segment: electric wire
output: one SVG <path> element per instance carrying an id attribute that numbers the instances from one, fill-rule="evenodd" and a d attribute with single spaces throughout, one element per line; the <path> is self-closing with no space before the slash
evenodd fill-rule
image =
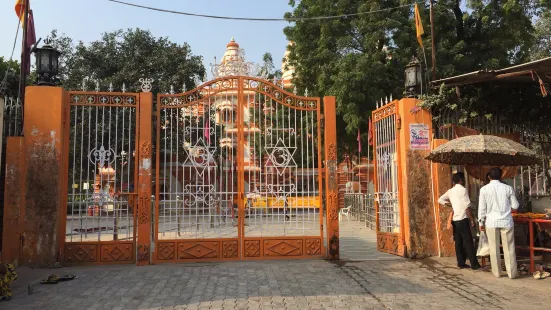
<path id="1" fill-rule="evenodd" d="M 192 13 L 173 10 L 165 9 L 137 4 L 118 0 L 107 0 L 107 1 L 124 5 L 143 9 L 166 13 L 189 16 L 216 19 L 250 21 L 280 22 L 282 21 L 287 22 L 291 22 L 315 20 L 321 20 L 336 19 L 359 16 L 393 10 L 412 6 L 416 3 L 424 3 L 422 2 L 414 2 L 400 6 L 369 11 L 349 14 L 333 15 L 329 16 L 307 17 L 274 18 L 260 18 L 240 17 L 222 16 L 202 14 Z"/>

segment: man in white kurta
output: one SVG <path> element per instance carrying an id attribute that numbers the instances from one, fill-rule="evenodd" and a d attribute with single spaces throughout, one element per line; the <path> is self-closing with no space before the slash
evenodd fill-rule
<path id="1" fill-rule="evenodd" d="M 508 277 L 512 279 L 518 277 L 515 246 L 514 239 L 514 224 L 512 214 L 512 210 L 518 209 L 519 205 L 514 191 L 512 187 L 501 182 L 502 172 L 501 168 L 492 168 L 489 173 L 490 183 L 481 188 L 480 192 L 478 216 L 481 231 L 486 231 L 490 248 L 490 254 L 492 273 L 497 277 L 501 277 L 501 267 L 500 238 L 503 244 L 504 259 Z"/>

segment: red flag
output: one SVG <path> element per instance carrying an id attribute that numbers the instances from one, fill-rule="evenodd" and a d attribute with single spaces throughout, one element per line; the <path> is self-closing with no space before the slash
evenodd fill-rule
<path id="1" fill-rule="evenodd" d="M 36 36 L 34 22 L 33 13 L 30 9 L 27 24 L 28 29 L 27 32 L 27 36 L 25 52 L 26 61 L 27 65 L 25 69 L 27 74 L 31 73 L 30 72 L 31 63 L 30 58 L 30 52 L 33 45 L 36 44 Z"/>
<path id="2" fill-rule="evenodd" d="M 359 128 L 358 130 L 358 134 L 357 138 L 358 144 L 358 151 L 360 154 L 362 150 L 361 143 L 361 136 Z"/>
<path id="3" fill-rule="evenodd" d="M 368 122 L 369 123 L 368 134 L 368 141 L 369 145 L 373 145 L 373 136 L 372 121 L 370 116 Z"/>

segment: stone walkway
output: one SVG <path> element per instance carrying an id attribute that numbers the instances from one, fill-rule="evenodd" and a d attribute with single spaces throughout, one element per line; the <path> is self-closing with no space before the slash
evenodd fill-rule
<path id="1" fill-rule="evenodd" d="M 228 263 L 160 265 L 144 267 L 125 266 L 82 267 L 55 269 L 56 274 L 73 273 L 79 277 L 73 281 L 54 285 L 34 285 L 34 294 L 27 295 L 28 279 L 35 277 L 34 281 L 51 271 L 39 270 L 29 275 L 22 274 L 22 281 L 18 281 L 14 287 L 14 298 L 9 302 L 0 303 L 0 309 L 213 309 L 516 309 L 545 309 L 551 302 L 551 279 L 537 281 L 531 278 L 511 280 L 506 278 L 496 279 L 489 273 L 452 268 L 453 259 L 437 259 L 418 261 L 401 259 L 342 263 L 337 264 L 321 260 L 295 261 L 232 262 Z"/>
<path id="2" fill-rule="evenodd" d="M 403 258 L 377 251 L 376 246 L 377 239 L 376 238 L 376 232 L 366 227 L 364 223 L 357 221 L 352 221 L 354 220 L 347 221 L 345 217 L 340 223 L 339 227 L 340 237 L 340 256 L 342 260 L 351 261 L 391 260 L 399 260 Z"/>

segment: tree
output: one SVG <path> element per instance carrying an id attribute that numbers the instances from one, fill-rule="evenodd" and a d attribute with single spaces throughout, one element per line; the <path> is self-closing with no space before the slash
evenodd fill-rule
<path id="1" fill-rule="evenodd" d="M 260 68 L 260 73 L 259 75 L 264 77 L 269 80 L 273 80 L 274 78 L 279 79 L 280 79 L 282 74 L 281 70 L 276 70 L 275 67 L 271 53 L 267 52 L 263 55 L 263 62 Z"/>
<path id="2" fill-rule="evenodd" d="M 348 144 L 354 149 L 357 128 L 367 128 L 366 120 L 375 106 L 375 101 L 391 94 L 396 98 L 402 97 L 403 89 L 403 69 L 414 54 L 424 62 L 425 57 L 418 45 L 415 34 L 412 6 L 398 8 L 408 2 L 396 0 L 303 0 L 299 2 L 291 0 L 292 12 L 287 13 L 286 17 L 310 17 L 375 12 L 358 16 L 335 19 L 298 21 L 283 30 L 289 40 L 295 43 L 290 46 L 290 64 L 295 67 L 295 82 L 300 89 L 307 88 L 317 96 L 333 95 L 337 96 L 338 132 L 340 146 Z M 532 19 L 551 5 L 548 1 L 532 0 L 515 1 L 511 0 L 441 0 L 435 2 L 434 9 L 437 70 L 438 78 L 484 69 L 496 69 L 523 62 L 529 58 L 529 52 L 535 40 Z M 428 9 L 421 4 L 420 11 L 426 34 L 423 38 L 427 59 L 431 59 L 429 18 Z M 386 8 L 396 8 L 383 11 L 377 11 Z"/>
<path id="3" fill-rule="evenodd" d="M 202 63 L 202 56 L 193 55 L 190 47 L 187 43 L 179 44 L 172 42 L 166 37 L 156 38 L 148 30 L 137 29 L 119 30 L 102 34 L 101 40 L 94 41 L 87 45 L 81 42 L 75 45 L 73 40 L 63 35 L 59 35 L 55 30 L 51 32 L 52 45 L 63 53 L 60 62 L 60 68 L 62 83 L 65 88 L 74 90 L 81 89 L 83 79 L 88 78 L 90 82 L 88 87 L 93 89 L 96 80 L 100 83 L 100 88 L 106 90 L 110 83 L 119 90 L 124 82 L 129 91 L 138 91 L 140 86 L 139 78 L 154 78 L 153 92 L 169 92 L 171 85 L 179 89 L 185 84 L 189 89 L 195 84 L 197 79 L 202 79 L 205 75 L 206 71 Z"/>
<path id="4" fill-rule="evenodd" d="M 437 67 L 440 78 L 483 69 L 497 69 L 528 61 L 530 48 L 534 41 L 534 32 L 533 17 L 549 8 L 551 4 L 546 1 L 534 0 L 495 0 L 491 1 L 485 0 L 440 0 L 434 6 L 434 11 L 436 30 L 435 36 L 437 55 Z"/>
<path id="5" fill-rule="evenodd" d="M 0 96 L 6 95 L 14 97 L 17 97 L 19 92 L 19 82 L 20 66 L 18 61 L 12 60 L 7 60 L 3 57 L 0 57 Z"/>
<path id="6" fill-rule="evenodd" d="M 532 60 L 536 60 L 547 57 L 551 57 L 551 11 L 544 11 L 539 17 L 535 24 L 535 41 L 531 51 L 531 56 Z"/>
<path id="7" fill-rule="evenodd" d="M 375 107 L 375 102 L 391 94 L 400 95 L 403 82 L 403 65 L 409 61 L 415 50 L 416 42 L 410 22 L 410 13 L 408 9 L 401 9 L 394 11 L 384 11 L 373 14 L 367 14 L 357 17 L 326 20 L 318 20 L 298 21 L 284 30 L 288 40 L 294 42 L 290 47 L 289 64 L 295 67 L 294 82 L 302 92 L 306 87 L 313 96 L 333 95 L 337 96 L 338 130 L 340 145 L 351 145 L 358 128 L 367 128 L 368 115 Z M 304 0 L 299 3 L 294 1 L 289 2 L 294 8 L 293 13 L 287 13 L 285 17 L 309 17 L 360 13 L 400 5 L 400 0 L 386 1 L 383 6 L 377 1 L 357 1 Z"/>

